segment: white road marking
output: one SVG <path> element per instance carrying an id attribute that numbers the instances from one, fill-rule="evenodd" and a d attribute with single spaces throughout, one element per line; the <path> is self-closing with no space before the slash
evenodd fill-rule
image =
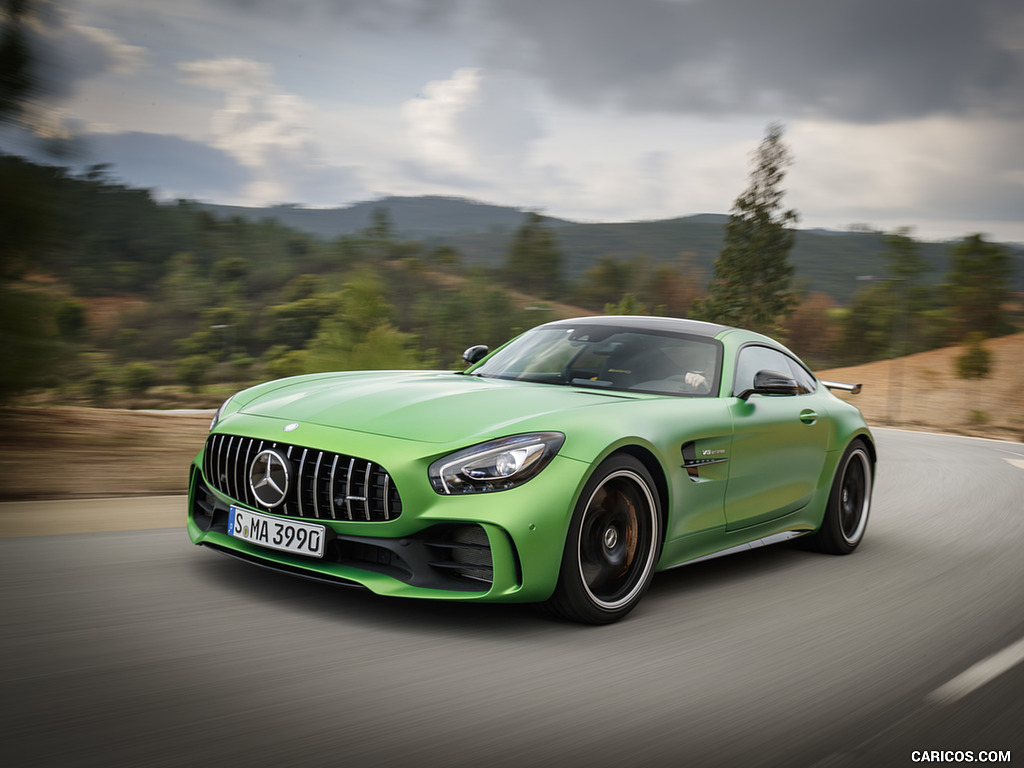
<path id="1" fill-rule="evenodd" d="M 1014 466 L 1019 468 L 1024 469 L 1024 460 L 1020 459 L 1005 459 L 1008 463 Z"/>
<path id="2" fill-rule="evenodd" d="M 1015 643 L 971 667 L 932 692 L 927 698 L 928 702 L 940 704 L 951 704 L 976 690 L 1024 660 L 1024 637 Z"/>

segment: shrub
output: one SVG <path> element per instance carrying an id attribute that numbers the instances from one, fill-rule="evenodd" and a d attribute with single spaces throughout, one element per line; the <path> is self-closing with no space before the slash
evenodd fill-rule
<path id="1" fill-rule="evenodd" d="M 128 393 L 134 395 L 142 395 L 156 383 L 157 375 L 156 369 L 149 364 L 138 362 L 126 364 L 122 369 L 120 379 L 122 388 Z"/>

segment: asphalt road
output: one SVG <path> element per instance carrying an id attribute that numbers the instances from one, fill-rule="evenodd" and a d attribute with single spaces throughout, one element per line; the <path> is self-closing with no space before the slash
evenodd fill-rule
<path id="1" fill-rule="evenodd" d="M 661 573 L 639 608 L 622 624 L 593 628 L 556 623 L 523 606 L 458 605 L 390 599 L 271 574 L 190 544 L 181 528 L 0 539 L 0 758 L 5 766 L 524 766 L 878 766 L 915 764 L 915 751 L 1010 752 L 1012 763 L 1024 764 L 1024 507 L 1024 445 L 879 430 L 881 464 L 867 539 L 852 557 L 828 557 L 783 545 Z"/>

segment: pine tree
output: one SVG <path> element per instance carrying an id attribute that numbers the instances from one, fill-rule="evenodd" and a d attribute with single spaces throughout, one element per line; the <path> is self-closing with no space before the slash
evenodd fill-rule
<path id="1" fill-rule="evenodd" d="M 1009 297 L 1009 289 L 1013 266 L 1009 252 L 1002 246 L 988 242 L 979 234 L 973 234 L 952 249 L 948 291 L 950 300 L 962 338 L 975 331 L 985 337 L 996 336 L 1013 330 L 1006 318 L 1005 305 Z"/>
<path id="2" fill-rule="evenodd" d="M 537 297 L 550 299 L 559 296 L 563 288 L 563 258 L 555 237 L 543 224 L 544 218 L 536 212 L 529 212 L 525 223 L 519 228 L 507 253 L 505 269 L 509 280 L 516 288 Z"/>
<path id="3" fill-rule="evenodd" d="M 782 183 L 786 167 L 792 163 L 789 150 L 782 140 L 783 128 L 778 124 L 772 124 L 756 153 L 749 187 L 736 200 L 725 228 L 723 248 L 713 264 L 714 274 L 706 297 L 695 302 L 693 314 L 696 318 L 778 335 L 780 319 L 791 313 L 796 301 L 790 287 L 793 269 L 787 258 L 794 242 L 794 233 L 791 227 L 799 219 L 795 210 L 782 210 Z"/>

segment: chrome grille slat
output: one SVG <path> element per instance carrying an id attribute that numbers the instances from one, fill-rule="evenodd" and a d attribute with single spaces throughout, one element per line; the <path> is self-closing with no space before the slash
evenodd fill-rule
<path id="1" fill-rule="evenodd" d="M 346 480 L 345 491 L 345 495 L 346 513 L 349 520 L 353 519 L 351 504 L 352 499 L 351 490 L 351 480 L 354 472 L 355 458 L 351 458 L 349 464 Z"/>
<path id="2" fill-rule="evenodd" d="M 229 437 L 224 448 L 224 482 L 226 488 L 230 488 L 235 484 L 237 479 L 234 470 L 235 464 L 232 460 L 232 452 L 235 447 L 236 440 L 241 438 Z"/>
<path id="3" fill-rule="evenodd" d="M 212 475 L 212 472 L 210 471 L 211 461 L 213 453 L 213 438 L 211 437 L 208 441 L 205 447 L 204 452 L 202 471 L 204 477 L 209 479 Z"/>
<path id="4" fill-rule="evenodd" d="M 274 448 L 291 463 L 290 486 L 283 503 L 269 511 L 277 514 L 318 519 L 329 519 L 359 522 L 382 522 L 397 519 L 401 513 L 401 498 L 388 472 L 381 466 L 369 460 L 317 449 L 234 435 L 216 434 L 208 438 L 201 467 L 208 485 L 229 498 L 254 509 L 266 509 L 257 500 L 250 487 L 249 474 L 252 461 L 262 450 Z"/>
<path id="5" fill-rule="evenodd" d="M 252 492 L 249 487 L 249 483 L 244 473 L 244 468 L 249 466 L 253 456 L 253 449 L 255 442 L 251 437 L 248 441 L 248 445 L 246 450 L 245 459 L 240 463 L 239 474 L 242 479 L 241 494 L 241 500 L 250 505 L 253 503 Z"/>
<path id="6" fill-rule="evenodd" d="M 369 461 L 367 463 L 364 475 L 363 494 L 364 511 L 367 522 L 371 519 L 370 500 L 370 496 L 371 486 L 370 481 L 373 465 Z"/>
<path id="7" fill-rule="evenodd" d="M 238 466 L 246 466 L 242 458 L 243 454 L 243 447 L 247 441 L 245 438 L 240 438 L 236 450 L 235 463 L 236 493 L 236 497 L 240 497 L 244 495 L 247 484 L 247 480 L 242 473 L 238 472 Z M 251 442 L 250 438 L 247 442 Z"/>
<path id="8" fill-rule="evenodd" d="M 299 468 L 296 474 L 296 492 L 298 515 L 300 517 L 305 517 L 303 505 L 303 493 L 302 482 L 304 474 L 305 465 L 308 449 L 303 449 L 299 464 Z"/>
<path id="9" fill-rule="evenodd" d="M 324 455 L 321 450 L 318 454 L 314 470 L 312 488 L 313 486 L 313 500 L 314 516 L 318 519 L 321 517 L 319 509 L 319 500 L 320 488 L 319 477 L 322 460 Z"/>
<path id="10" fill-rule="evenodd" d="M 226 441 L 226 437 L 222 436 L 218 448 L 216 468 L 215 473 L 218 484 L 220 484 L 222 480 L 225 476 L 222 468 L 222 464 L 226 469 L 226 459 L 224 455 L 224 445 Z"/>
<path id="11" fill-rule="evenodd" d="M 328 495 L 330 503 L 331 518 L 337 520 L 335 497 L 335 481 L 337 465 L 339 460 L 339 455 L 335 454 L 332 464 L 328 487 Z"/>
<path id="12" fill-rule="evenodd" d="M 237 467 L 237 444 L 240 444 L 242 438 L 233 436 L 228 439 L 225 451 L 225 486 L 230 489 L 233 485 L 235 490 L 232 496 L 238 498 L 238 476 L 235 470 Z M 232 452 L 235 451 L 235 459 L 232 461 Z"/>
<path id="13" fill-rule="evenodd" d="M 227 483 L 229 476 L 229 464 L 228 457 L 230 449 L 230 441 L 225 437 L 222 441 L 220 449 L 221 453 L 220 469 L 218 475 L 219 478 L 223 478 L 223 482 Z"/>
<path id="14" fill-rule="evenodd" d="M 292 513 L 288 512 L 289 506 L 289 501 L 284 501 L 281 505 L 280 509 L 282 514 L 288 515 Z M 286 457 L 290 460 L 292 457 L 292 453 L 295 446 L 288 445 L 286 451 Z M 293 493 L 289 495 L 294 499 L 298 494 Z M 278 443 L 272 443 L 271 447 L 276 447 Z"/>
<path id="15" fill-rule="evenodd" d="M 249 448 L 252 442 L 251 438 L 244 438 L 239 441 L 236 455 L 235 464 L 235 470 L 237 493 L 240 498 L 245 497 L 248 484 L 248 479 L 243 472 L 239 472 L 239 467 L 243 467 L 248 466 L 244 458 L 248 454 Z"/>

